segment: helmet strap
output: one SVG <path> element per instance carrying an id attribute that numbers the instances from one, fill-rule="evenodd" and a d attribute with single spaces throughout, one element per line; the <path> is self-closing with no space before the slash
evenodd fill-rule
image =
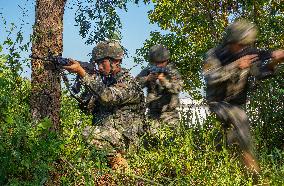
<path id="1" fill-rule="evenodd" d="M 110 73 L 113 74 L 114 73 L 113 66 L 113 65 L 117 60 L 110 58 L 109 62 L 110 60 Z M 120 62 L 116 64 L 118 68 L 121 68 L 121 59 Z"/>
<path id="2" fill-rule="evenodd" d="M 113 68 L 114 60 L 111 58 L 109 59 L 110 63 L 110 73 L 113 74 L 114 70 L 113 72 Z"/>

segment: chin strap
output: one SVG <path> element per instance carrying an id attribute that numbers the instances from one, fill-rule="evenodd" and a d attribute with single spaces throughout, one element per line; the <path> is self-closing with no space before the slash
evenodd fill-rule
<path id="1" fill-rule="evenodd" d="M 115 73 L 113 69 L 114 59 L 111 58 L 109 59 L 110 63 L 110 71 L 109 75 L 107 75 L 101 74 L 101 77 L 103 81 L 103 83 L 107 86 L 113 85 L 113 84 L 117 83 L 117 81 L 115 77 L 115 76 L 114 72 Z M 121 63 L 117 64 L 117 67 L 120 68 L 120 64 Z"/>

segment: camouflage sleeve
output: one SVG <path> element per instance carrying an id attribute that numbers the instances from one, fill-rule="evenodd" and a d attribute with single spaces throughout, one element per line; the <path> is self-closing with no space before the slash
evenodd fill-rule
<path id="1" fill-rule="evenodd" d="M 89 88 L 91 91 L 92 92 L 98 95 L 100 95 L 106 87 L 104 83 L 103 84 L 102 80 L 100 76 L 92 76 L 88 74 L 86 74 L 81 80 L 82 84 Z"/>
<path id="2" fill-rule="evenodd" d="M 207 53 L 203 68 L 203 73 L 205 80 L 208 85 L 212 85 L 224 82 L 225 81 L 232 78 L 239 69 L 236 63 L 232 63 L 228 65 L 224 66 L 222 66 L 220 61 L 219 60 L 215 55 L 213 50 L 212 49 Z"/>
<path id="3" fill-rule="evenodd" d="M 167 76 L 163 82 L 161 82 L 161 84 L 165 89 L 166 90 L 171 93 L 176 94 L 180 93 L 182 89 L 183 85 L 183 81 L 180 75 L 177 71 L 178 70 L 173 70 L 173 72 L 172 72 L 170 77 L 168 79 Z"/>
<path id="4" fill-rule="evenodd" d="M 137 75 L 135 79 L 139 82 L 140 86 L 143 88 L 146 86 L 147 82 L 147 77 L 149 74 L 148 68 L 143 69 L 138 75 Z"/>
<path id="5" fill-rule="evenodd" d="M 86 75 L 82 80 L 82 81 L 92 92 L 98 96 L 100 102 L 104 105 L 111 105 L 115 106 L 116 105 L 130 103 L 136 103 L 139 99 L 141 94 L 140 94 L 138 85 L 136 85 L 132 79 L 128 79 L 122 82 L 117 83 L 109 87 L 105 86 L 100 77 L 93 78 L 88 75 Z"/>

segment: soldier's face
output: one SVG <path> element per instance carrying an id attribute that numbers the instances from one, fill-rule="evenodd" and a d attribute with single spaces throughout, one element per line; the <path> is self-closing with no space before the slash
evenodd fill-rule
<path id="1" fill-rule="evenodd" d="M 156 65 L 158 67 L 166 67 L 168 63 L 168 61 L 164 61 L 162 62 L 157 62 Z"/>
<path id="2" fill-rule="evenodd" d="M 98 68 L 99 72 L 105 75 L 108 75 L 112 73 L 117 71 L 119 68 L 119 61 L 115 61 L 117 60 L 112 61 L 112 64 L 110 60 L 111 59 L 104 58 L 106 59 L 103 59 L 97 62 L 98 66 Z"/>

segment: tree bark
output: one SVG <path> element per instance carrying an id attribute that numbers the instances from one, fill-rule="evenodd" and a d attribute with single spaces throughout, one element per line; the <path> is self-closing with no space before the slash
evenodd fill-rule
<path id="1" fill-rule="evenodd" d="M 32 85 L 31 104 L 31 110 L 33 118 L 36 123 L 42 119 L 47 117 L 51 119 L 52 123 L 52 130 L 56 130 L 59 128 L 60 120 L 59 113 L 60 115 L 60 101 L 61 91 L 59 70 L 55 69 L 51 62 L 33 59 L 32 62 L 32 72 L 31 81 Z M 63 17 L 66 0 L 37 0 L 35 10 L 36 8 L 35 23 L 33 33 L 32 54 L 41 57 L 46 57 L 51 53 L 54 55 L 58 55 L 62 54 L 63 48 Z"/>

